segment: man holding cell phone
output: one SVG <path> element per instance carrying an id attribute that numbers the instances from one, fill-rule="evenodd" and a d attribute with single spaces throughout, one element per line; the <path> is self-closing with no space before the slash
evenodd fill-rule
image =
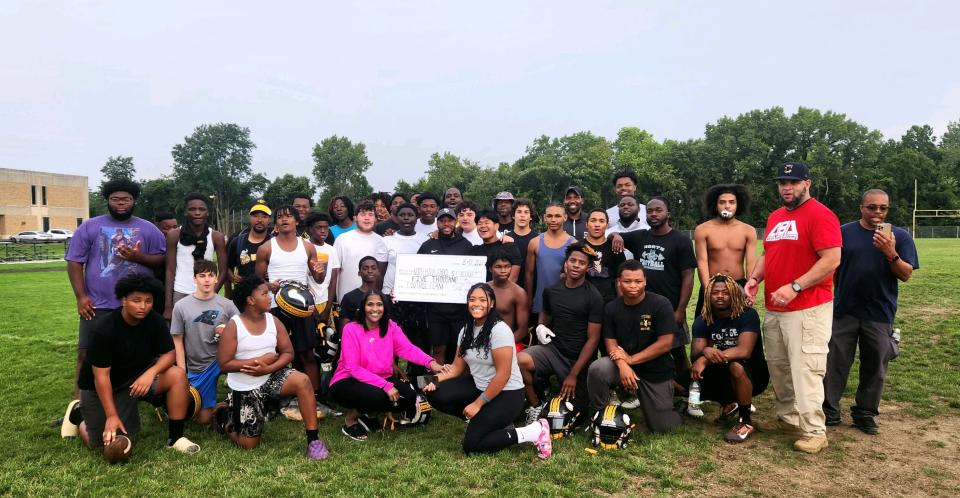
<path id="1" fill-rule="evenodd" d="M 841 261 L 835 275 L 836 286 L 833 324 L 824 383 L 825 398 L 823 408 L 828 426 L 841 424 L 840 402 L 859 342 L 860 362 L 859 383 L 854 404 L 851 408 L 852 425 L 868 435 L 879 434 L 879 427 L 874 419 L 877 415 L 888 361 L 896 357 L 899 347 L 893 336 L 893 324 L 896 313 L 899 281 L 907 281 L 919 264 L 915 245 L 908 231 L 885 222 L 890 207 L 888 195 L 883 190 L 873 189 L 864 192 L 860 207 L 861 219 L 841 226 L 842 244 Z"/>

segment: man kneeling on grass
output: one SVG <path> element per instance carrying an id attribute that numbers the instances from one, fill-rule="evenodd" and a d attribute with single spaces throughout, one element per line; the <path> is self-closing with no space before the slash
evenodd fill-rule
<path id="1" fill-rule="evenodd" d="M 737 443 L 747 440 L 754 431 L 751 419 L 752 397 L 761 394 L 768 386 L 769 374 L 763 352 L 758 312 L 746 305 L 744 291 L 732 278 L 722 274 L 715 274 L 708 282 L 708 303 L 694 320 L 692 354 L 694 361 L 690 373 L 692 380 L 700 382 L 700 399 L 716 401 L 722 405 L 720 423 L 738 412 L 739 420 L 725 436 L 726 442 Z"/>
<path id="2" fill-rule="evenodd" d="M 197 453 L 201 448 L 183 436 L 188 402 L 188 385 L 185 370 L 173 367 L 175 358 L 173 341 L 163 317 L 152 309 L 154 302 L 164 291 L 159 281 L 148 275 L 134 273 L 120 279 L 115 286 L 116 297 L 121 301 L 121 308 L 112 312 L 97 323 L 88 352 L 79 375 L 80 400 L 71 401 L 64 418 L 62 433 L 69 436 L 79 436 L 89 447 L 98 448 L 109 444 L 119 435 L 133 436 L 140 431 L 140 423 L 137 402 L 165 394 L 169 428 L 167 446 L 185 453 Z"/>
<path id="3" fill-rule="evenodd" d="M 218 346 L 218 360 L 222 371 L 227 372 L 227 384 L 231 391 L 228 395 L 226 406 L 221 405 L 215 412 L 215 423 L 238 446 L 245 449 L 258 447 L 266 419 L 264 405 L 267 398 L 296 395 L 306 431 L 307 443 L 306 457 L 311 460 L 322 460 L 329 456 L 328 447 L 318 438 L 316 403 L 312 385 L 307 375 L 286 366 L 293 360 L 293 345 L 282 322 L 270 314 L 272 296 L 266 282 L 258 276 L 245 277 L 234 289 L 233 300 L 241 314 L 231 318 L 223 332 Z"/>

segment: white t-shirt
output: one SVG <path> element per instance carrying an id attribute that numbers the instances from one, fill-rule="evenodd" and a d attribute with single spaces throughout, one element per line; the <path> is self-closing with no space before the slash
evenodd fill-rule
<path id="1" fill-rule="evenodd" d="M 429 236 L 433 232 L 437 230 L 436 218 L 433 223 L 428 225 L 424 224 L 418 218 L 415 228 L 415 232 L 419 235 L 424 235 Z"/>
<path id="2" fill-rule="evenodd" d="M 430 238 L 428 235 L 415 233 L 415 235 L 405 236 L 396 231 L 393 235 L 382 238 L 387 247 L 388 257 L 388 264 L 383 284 L 382 292 L 387 295 L 391 293 L 395 281 L 397 254 L 416 254 L 423 243 Z"/>
<path id="3" fill-rule="evenodd" d="M 333 270 L 340 269 L 340 261 L 336 250 L 332 245 L 324 243 L 322 246 L 314 244 L 316 248 L 318 261 L 326 264 L 325 268 L 324 279 L 322 283 L 317 283 L 310 275 L 307 280 L 317 305 L 327 302 L 328 298 L 328 290 Z"/>
<path id="4" fill-rule="evenodd" d="M 462 231 L 462 236 L 470 242 L 475 246 L 483 245 L 483 240 L 479 235 L 476 229 L 471 232 Z"/>
<path id="5" fill-rule="evenodd" d="M 638 213 L 637 220 L 639 223 L 639 229 L 650 229 L 650 228 L 646 221 L 646 208 L 644 204 L 640 204 L 638 200 Z M 620 219 L 618 205 L 615 205 L 607 210 L 608 218 L 608 226 L 612 227 L 618 223 Z M 625 230 L 620 230 L 620 232 L 634 231 L 623 229 Z"/>
<path id="6" fill-rule="evenodd" d="M 379 262 L 387 262 L 387 248 L 381 236 L 373 232 L 364 233 L 359 230 L 353 230 L 340 234 L 335 240 L 334 246 L 340 263 L 341 270 L 338 280 L 337 296 L 339 303 L 345 294 L 361 286 L 362 282 L 359 275 L 359 261 L 366 256 L 372 256 Z"/>
<path id="7" fill-rule="evenodd" d="M 525 388 L 523 382 L 518 365 L 513 332 L 504 322 L 500 321 L 491 328 L 490 342 L 491 352 L 480 351 L 476 348 L 468 349 L 463 358 L 469 367 L 470 373 L 474 380 L 476 388 L 481 391 L 485 390 L 496 374 L 492 353 L 493 350 L 503 347 L 510 347 L 512 355 L 510 377 L 503 390 L 517 390 Z M 462 328 L 457 341 L 458 346 L 462 342 L 464 330 Z M 480 331 L 481 327 L 473 326 L 475 337 Z M 466 326 L 472 326 L 471 322 Z"/>

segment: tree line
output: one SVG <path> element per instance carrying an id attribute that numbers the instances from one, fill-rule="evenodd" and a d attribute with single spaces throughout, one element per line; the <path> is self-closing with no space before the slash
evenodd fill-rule
<path id="1" fill-rule="evenodd" d="M 585 131 L 559 137 L 537 136 L 517 161 L 490 166 L 447 152 L 431 154 L 424 175 L 415 181 L 399 180 L 393 190 L 407 193 L 429 191 L 441 194 L 450 186 L 457 186 L 467 198 L 486 204 L 498 191 L 509 190 L 517 197 L 531 198 L 539 208 L 561 200 L 568 185 L 580 186 L 585 194 L 584 207 L 609 207 L 616 202 L 611 182 L 614 172 L 626 170 L 637 174 L 640 201 L 657 194 L 670 200 L 674 226 L 690 229 L 703 220 L 700 200 L 707 187 L 719 183 L 740 183 L 748 186 L 753 198 L 752 209 L 740 219 L 761 227 L 767 215 L 779 205 L 775 180 L 777 166 L 784 161 L 803 161 L 811 166 L 812 194 L 846 221 L 858 218 L 860 196 L 865 189 L 878 188 L 888 191 L 892 208 L 888 219 L 897 225 L 910 226 L 915 179 L 918 185 L 917 209 L 960 209 L 960 122 L 951 122 L 942 136 L 937 137 L 930 125 L 914 125 L 900 139 L 889 139 L 842 114 L 800 107 L 792 116 L 776 107 L 723 118 L 706 125 L 702 139 L 657 141 L 648 131 L 635 127 L 622 127 L 613 140 Z M 310 176 L 285 174 L 271 180 L 252 168 L 253 143 L 249 129 L 232 123 L 201 125 L 172 149 L 173 169 L 169 175 L 143 181 L 136 214 L 150 220 L 157 211 L 170 211 L 182 216 L 184 194 L 195 191 L 209 194 L 215 222 L 225 230 L 236 230 L 245 217 L 231 213 L 243 213 L 253 199 L 263 197 L 273 205 L 288 203 L 295 192 L 311 195 L 323 210 L 334 195 L 362 198 L 374 192 L 365 175 L 371 165 L 364 144 L 334 135 L 315 144 L 312 151 L 313 168 Z M 133 157 L 110 157 L 101 170 L 105 180 L 136 177 Z M 91 216 L 105 212 L 104 201 L 91 191 Z"/>

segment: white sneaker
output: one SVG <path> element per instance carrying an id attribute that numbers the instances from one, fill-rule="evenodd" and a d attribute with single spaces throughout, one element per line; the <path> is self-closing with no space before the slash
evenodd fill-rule
<path id="1" fill-rule="evenodd" d="M 695 404 L 688 404 L 687 409 L 687 414 L 695 418 L 700 418 L 704 416 L 704 412 L 702 410 L 699 404 L 693 405 Z"/>
<path id="2" fill-rule="evenodd" d="M 637 397 L 633 396 L 632 397 L 621 403 L 621 407 L 625 409 L 636 409 L 640 407 L 640 401 Z"/>
<path id="3" fill-rule="evenodd" d="M 541 413 L 547 405 L 547 402 L 544 402 L 539 405 L 530 407 L 525 410 L 526 416 L 526 426 L 537 422 L 540 418 Z"/>

